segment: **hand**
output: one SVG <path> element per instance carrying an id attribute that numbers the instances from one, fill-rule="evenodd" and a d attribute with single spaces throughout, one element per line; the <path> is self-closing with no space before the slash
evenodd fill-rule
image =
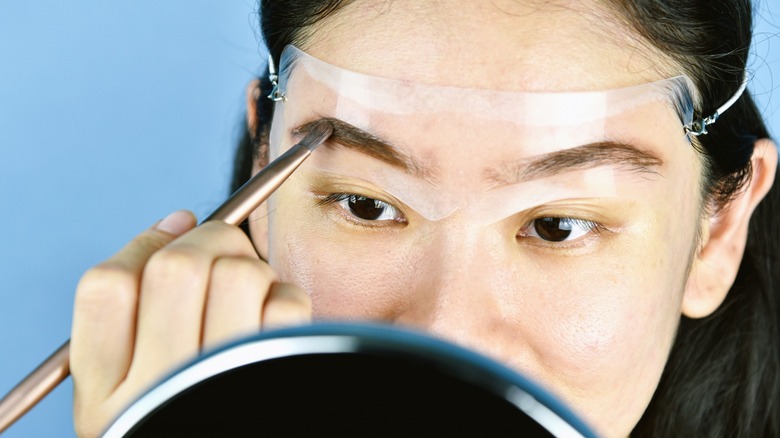
<path id="1" fill-rule="evenodd" d="M 173 213 L 150 229 L 140 234 L 114 256 L 86 272 L 77 288 L 71 339 L 70 364 L 74 387 L 74 425 L 79 436 L 90 437 L 99 435 L 126 406 L 167 373 L 203 350 L 239 336 L 272 326 L 296 324 L 311 321 L 311 303 L 307 294 L 298 287 L 280 282 L 269 266 L 259 258 L 250 240 L 239 228 L 219 222 L 210 222 L 196 228 L 196 218 L 189 212 L 181 211 Z"/>

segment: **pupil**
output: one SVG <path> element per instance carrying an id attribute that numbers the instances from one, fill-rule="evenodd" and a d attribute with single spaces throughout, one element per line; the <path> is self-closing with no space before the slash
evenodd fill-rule
<path id="1" fill-rule="evenodd" d="M 571 233 L 571 225 L 566 220 L 559 218 L 542 218 L 534 221 L 534 229 L 541 238 L 548 241 L 559 242 L 564 241 Z"/>
<path id="2" fill-rule="evenodd" d="M 365 220 L 374 220 L 381 216 L 385 209 L 379 201 L 361 196 L 353 195 L 349 197 L 348 204 L 350 209 L 355 216 Z"/>

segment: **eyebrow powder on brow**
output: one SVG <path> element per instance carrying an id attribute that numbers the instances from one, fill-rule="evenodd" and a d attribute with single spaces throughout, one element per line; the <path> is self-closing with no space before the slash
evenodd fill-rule
<path id="1" fill-rule="evenodd" d="M 600 166 L 615 165 L 624 167 L 633 172 L 658 174 L 655 169 L 663 165 L 663 160 L 654 154 L 637 148 L 629 144 L 618 142 L 607 141 L 588 144 L 572 148 L 545 154 L 539 157 L 508 164 L 498 168 L 485 169 L 484 176 L 486 180 L 498 185 L 506 185 L 548 177 L 575 170 L 589 169 Z"/>
<path id="2" fill-rule="evenodd" d="M 380 160 L 396 167 L 399 167 L 411 172 L 417 167 L 412 164 L 411 158 L 405 156 L 393 146 L 376 136 L 339 119 L 328 117 L 324 117 L 304 124 L 292 130 L 292 134 L 306 134 L 323 121 L 330 122 L 333 127 L 333 133 L 330 138 L 330 141 L 354 150 Z"/>

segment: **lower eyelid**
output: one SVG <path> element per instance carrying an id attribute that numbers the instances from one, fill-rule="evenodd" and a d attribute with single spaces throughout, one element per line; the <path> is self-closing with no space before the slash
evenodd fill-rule
<path id="1" fill-rule="evenodd" d="M 377 221 L 365 220 L 358 218 L 341 208 L 339 208 L 338 214 L 342 217 L 344 221 L 348 222 L 350 225 L 364 228 L 373 229 L 388 228 L 397 225 L 406 225 L 405 218 L 404 221 L 386 220 Z"/>

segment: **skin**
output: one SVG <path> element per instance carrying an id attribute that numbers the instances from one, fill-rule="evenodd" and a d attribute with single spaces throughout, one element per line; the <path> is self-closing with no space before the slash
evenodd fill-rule
<path id="1" fill-rule="evenodd" d="M 311 318 L 383 321 L 420 329 L 487 354 L 543 382 L 604 436 L 627 436 L 645 410 L 661 375 L 681 314 L 698 318 L 712 312 L 726 295 L 742 257 L 750 214 L 771 185 L 778 158 L 773 144 L 760 140 L 753 158 L 754 178 L 732 207 L 714 218 L 701 216 L 699 156 L 660 130 L 657 138 L 643 146 L 663 159 L 657 178 L 617 177 L 625 187 L 612 199 L 564 196 L 486 225 L 475 226 L 460 214 L 437 221 L 426 220 L 366 178 L 358 178 L 344 170 L 339 178 L 324 178 L 314 161 L 295 175 L 251 219 L 252 242 L 236 228 L 214 222 L 194 229 L 195 219 L 185 212 L 176 212 L 139 236 L 118 254 L 85 274 L 77 291 L 71 346 L 71 366 L 75 390 L 75 426 L 80 436 L 96 436 L 121 409 L 165 372 L 210 346 L 259 329 L 307 321 Z M 332 64 L 363 73 L 426 83 L 519 91 L 594 90 L 641 84 L 678 74 L 671 63 L 624 37 L 629 32 L 597 6 L 534 4 L 519 2 L 390 2 L 379 6 L 358 0 L 316 26 L 303 50 Z M 320 206 L 318 195 L 345 191 L 391 203 L 406 220 L 365 224 L 336 202 Z M 562 245 L 550 244 L 527 232 L 535 219 L 552 216 L 582 218 L 602 224 L 603 229 Z M 372 159 L 355 152 L 332 148 L 316 152 L 351 168 Z M 423 161 L 436 162 L 449 150 L 423 142 L 405 152 Z M 451 159 L 447 172 L 481 163 L 488 158 L 464 155 Z"/>

